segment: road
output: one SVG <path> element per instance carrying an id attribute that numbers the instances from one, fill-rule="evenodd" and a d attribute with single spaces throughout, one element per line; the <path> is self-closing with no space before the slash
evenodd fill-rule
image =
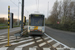
<path id="1" fill-rule="evenodd" d="M 50 36 L 59 41 L 65 44 L 70 47 L 74 47 L 75 49 L 75 33 L 74 32 L 70 32 L 58 30 L 47 27 L 46 28 L 46 33 Z"/>
<path id="2" fill-rule="evenodd" d="M 73 39 L 71 40 L 71 38 L 74 38 L 73 35 L 75 35 L 74 33 L 66 32 L 66 31 L 60 31 L 60 30 L 56 30 L 51 28 L 52 28 L 46 27 L 46 33 L 44 33 L 44 35 L 42 37 L 38 37 L 38 36 L 29 36 L 28 37 L 26 36 L 26 37 L 17 37 L 17 40 L 16 37 L 14 35 L 15 32 L 20 30 L 20 27 L 14 28 L 10 30 L 10 37 L 9 38 L 10 40 L 9 41 L 12 46 L 11 47 L 5 47 L 6 44 L 7 44 L 8 41 L 8 39 L 7 39 L 7 34 L 6 33 L 7 33 L 7 29 L 2 30 L 2 31 L 0 30 L 0 32 L 2 32 L 0 36 L 0 50 L 75 50 L 75 48 L 70 48 L 70 47 L 74 47 L 75 46 L 74 44 L 75 44 L 74 42 L 75 42 L 75 41 L 73 42 L 72 40 L 75 40 Z M 63 43 L 66 44 L 66 45 L 61 44 Z M 6 31 L 6 33 L 3 32 Z M 69 41 L 70 39 L 71 41 Z M 57 40 L 59 40 L 57 41 Z M 59 42 L 59 41 L 61 41 Z M 70 46 L 68 47 L 68 46 Z M 71 37 L 72 36 L 72 37 Z M 53 37 L 53 38 L 52 37 Z M 62 43 L 61 43 L 62 42 Z M 72 42 L 72 43 L 71 42 Z M 66 45 L 67 45 L 67 46 Z M 74 46 L 73 45 L 74 45 Z"/>
<path id="3" fill-rule="evenodd" d="M 18 27 L 10 29 L 10 33 L 13 32 L 22 30 L 21 29 L 21 27 Z M 4 29 L 0 30 L 0 35 L 7 34 L 8 33 L 8 29 Z M 25 28 L 27 27 L 26 25 Z"/>

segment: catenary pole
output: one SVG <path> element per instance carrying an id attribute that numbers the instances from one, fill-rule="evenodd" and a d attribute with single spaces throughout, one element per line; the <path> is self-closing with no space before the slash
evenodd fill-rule
<path id="1" fill-rule="evenodd" d="M 23 32 L 23 23 L 24 11 L 24 0 L 22 0 L 22 4 L 21 13 L 21 32 Z"/>

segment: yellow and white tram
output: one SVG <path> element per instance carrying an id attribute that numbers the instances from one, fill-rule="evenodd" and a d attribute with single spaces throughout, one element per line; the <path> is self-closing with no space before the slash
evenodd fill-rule
<path id="1" fill-rule="evenodd" d="M 29 18 L 28 30 L 28 34 L 31 35 L 43 35 L 45 31 L 45 16 L 42 14 L 31 14 L 30 13 Z"/>

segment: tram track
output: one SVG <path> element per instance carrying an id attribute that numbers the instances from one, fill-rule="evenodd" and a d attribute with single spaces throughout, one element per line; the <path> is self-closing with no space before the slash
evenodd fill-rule
<path id="1" fill-rule="evenodd" d="M 37 45 L 37 49 L 39 50 L 43 50 L 43 47 L 41 47 L 45 45 L 52 50 L 56 50 L 56 48 L 55 48 L 45 40 L 43 36 L 39 36 L 40 38 L 40 40 L 36 40 L 36 36 L 32 36 L 34 40 L 36 45 Z M 41 41 L 43 42 L 39 45 L 38 42 L 42 42 Z"/>

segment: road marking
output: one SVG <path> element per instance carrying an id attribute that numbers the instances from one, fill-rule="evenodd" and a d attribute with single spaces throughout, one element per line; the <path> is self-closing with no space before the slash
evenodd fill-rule
<path id="1" fill-rule="evenodd" d="M 34 42 L 30 42 L 19 46 L 17 47 L 25 47 L 29 45 L 36 43 Z"/>
<path id="2" fill-rule="evenodd" d="M 64 50 L 64 48 L 57 48 L 57 50 Z"/>
<path id="3" fill-rule="evenodd" d="M 58 50 L 75 50 L 75 48 L 55 48 Z"/>
<path id="4" fill-rule="evenodd" d="M 7 36 L 0 36 L 0 39 L 3 39 Z"/>
<path id="5" fill-rule="evenodd" d="M 17 39 L 15 38 L 9 38 L 9 41 L 10 40 Z M 7 41 L 8 39 L 2 39 L 4 40 L 0 40 L 3 41 Z"/>
<path id="6" fill-rule="evenodd" d="M 4 39 L 5 38 L 0 38 L 0 39 Z"/>
<path id="7" fill-rule="evenodd" d="M 22 50 L 22 48 L 20 47 L 18 47 L 13 50 Z"/>
<path id="8" fill-rule="evenodd" d="M 0 36 L 1 37 L 7 37 L 5 36 Z"/>
<path id="9" fill-rule="evenodd" d="M 70 50 L 75 50 L 75 48 L 70 48 Z"/>
<path id="10" fill-rule="evenodd" d="M 61 44 L 59 43 L 55 43 L 55 44 L 51 46 L 56 47 Z"/>
<path id="11" fill-rule="evenodd" d="M 50 48 L 43 48 L 43 50 L 50 50 Z"/>
<path id="12" fill-rule="evenodd" d="M 50 38 L 48 37 L 47 37 L 43 39 L 45 39 L 46 40 Z"/>
<path id="13" fill-rule="evenodd" d="M 16 40 L 16 37 L 14 36 L 10 36 L 9 40 L 11 41 L 12 40 Z M 0 41 L 7 41 L 9 39 L 5 39 L 1 38 L 4 39 Z M 25 39 L 32 38 L 30 37 L 26 37 Z M 19 38 L 20 40 L 20 37 L 17 37 L 17 40 Z"/>
<path id="14" fill-rule="evenodd" d="M 21 41 L 17 43 L 11 43 L 11 45 L 19 44 L 25 42 L 27 42 L 32 40 L 34 39 L 31 39 L 27 40 Z"/>
<path id="15" fill-rule="evenodd" d="M 5 39 L 6 36 L 2 36 L 3 38 L 0 37 L 0 39 L 4 39 L 2 40 L 0 41 L 5 41 L 9 39 Z M 15 39 L 17 38 L 14 36 L 10 36 L 9 40 L 10 39 L 10 40 Z M 19 37 L 18 36 L 18 38 L 19 38 Z"/>
<path id="16" fill-rule="evenodd" d="M 39 40 L 35 41 L 37 42 L 40 42 L 44 40 L 41 39 Z"/>
<path id="17" fill-rule="evenodd" d="M 37 37 L 34 39 L 39 39 L 41 37 Z"/>
<path id="18" fill-rule="evenodd" d="M 0 50 L 7 50 L 9 48 L 7 47 L 4 47 L 0 48 Z"/>
<path id="19" fill-rule="evenodd" d="M 26 38 L 33 38 L 30 36 L 28 37 Z"/>
<path id="20" fill-rule="evenodd" d="M 45 33 L 44 33 L 46 36 L 59 43 L 65 47 L 63 48 L 71 48 L 66 45 L 56 40 Z"/>
<path id="21" fill-rule="evenodd" d="M 8 43 L 7 42 L 7 41 L 3 42 L 0 42 L 0 44 Z M 15 40 L 11 40 L 11 41 L 8 42 L 12 42 L 17 41 Z M 17 40 L 22 40 L 24 39 L 24 38 L 20 39 Z"/>
<path id="22" fill-rule="evenodd" d="M 44 46 L 46 43 L 47 42 L 44 42 L 38 45 L 41 47 Z"/>
<path id="23" fill-rule="evenodd" d="M 36 50 L 36 48 L 32 47 L 34 48 L 29 48 L 29 50 Z"/>
<path id="24" fill-rule="evenodd" d="M 50 43 L 54 40 L 52 39 L 53 40 L 48 40 L 47 43 Z"/>

